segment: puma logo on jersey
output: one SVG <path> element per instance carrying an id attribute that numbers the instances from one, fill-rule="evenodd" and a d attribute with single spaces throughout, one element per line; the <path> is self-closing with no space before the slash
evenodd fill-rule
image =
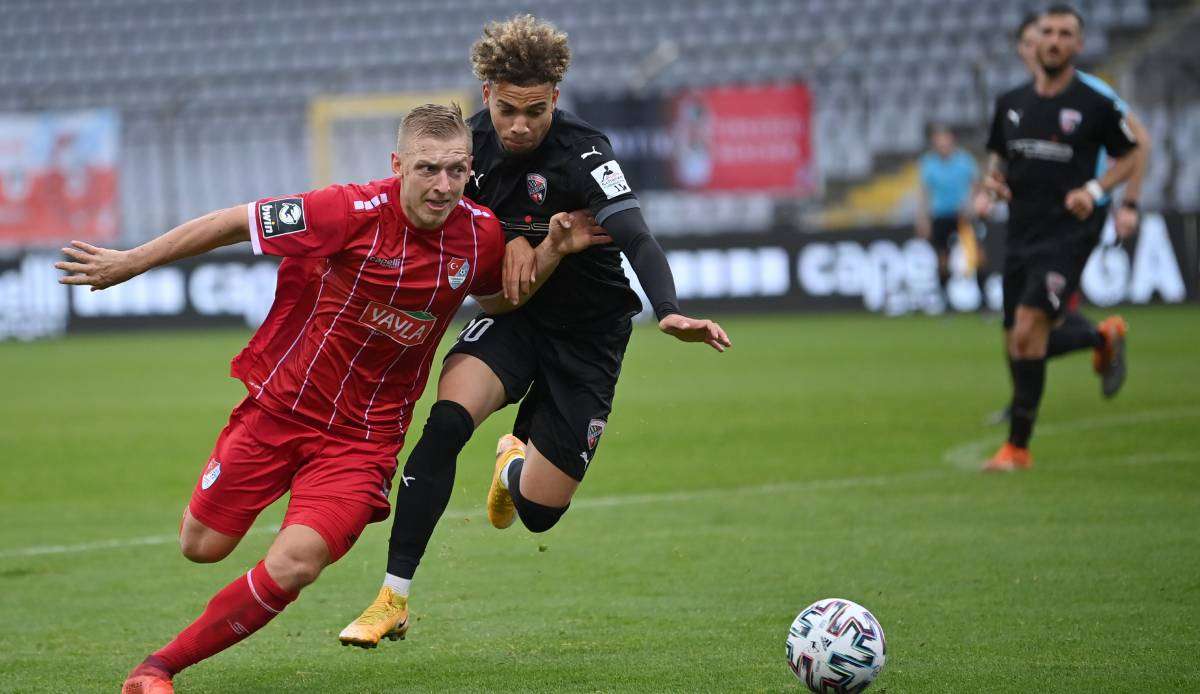
<path id="1" fill-rule="evenodd" d="M 590 156 L 595 155 L 600 156 L 601 154 L 594 145 L 591 150 L 580 155 L 580 159 L 585 159 Z"/>
<path id="2" fill-rule="evenodd" d="M 476 174 L 473 170 L 470 175 L 474 182 L 477 188 L 481 186 L 481 180 L 485 174 Z"/>
<path id="3" fill-rule="evenodd" d="M 1007 113 L 1007 117 L 1009 121 L 1011 121 L 1014 126 L 1019 126 L 1021 116 L 1020 112 L 1013 109 L 1009 109 Z"/>
<path id="4" fill-rule="evenodd" d="M 436 316 L 428 312 L 403 310 L 371 300 L 359 318 L 359 322 L 407 347 L 422 344 L 433 331 L 437 320 Z"/>

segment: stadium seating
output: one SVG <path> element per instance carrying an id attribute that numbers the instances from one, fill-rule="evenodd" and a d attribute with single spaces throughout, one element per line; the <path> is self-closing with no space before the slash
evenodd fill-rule
<path id="1" fill-rule="evenodd" d="M 565 88 L 576 93 L 630 90 L 632 84 L 662 92 L 715 83 L 804 79 L 815 92 L 818 167 L 823 180 L 855 180 L 870 175 L 879 156 L 916 153 L 922 148 L 924 127 L 931 121 L 978 127 L 996 93 L 1026 78 L 1013 54 L 1010 30 L 1020 19 L 1022 4 L 1008 0 L 743 0 L 734 4 L 719 0 L 545 0 L 535 4 L 505 0 L 367 0 L 351 4 L 312 0 L 8 0 L 0 28 L 0 110 L 69 109 L 102 106 L 119 108 L 124 115 L 123 166 L 125 227 L 140 236 L 215 205 L 261 193 L 303 188 L 309 147 L 304 121 L 307 101 L 318 94 L 476 88 L 466 57 L 483 21 L 530 10 L 559 24 L 570 33 L 575 57 Z M 1151 20 L 1149 0 L 1089 0 L 1078 3 L 1089 18 L 1088 59 L 1106 53 L 1109 31 L 1141 28 Z M 339 134 L 337 142 L 364 158 L 346 167 L 379 175 L 387 172 L 371 147 L 354 147 L 360 134 Z M 643 72 L 644 58 L 663 45 L 672 45 L 679 58 L 654 73 Z M 1194 148 L 1196 126 L 1179 136 Z M 1198 174 L 1190 173 L 1175 186 L 1193 186 Z"/>

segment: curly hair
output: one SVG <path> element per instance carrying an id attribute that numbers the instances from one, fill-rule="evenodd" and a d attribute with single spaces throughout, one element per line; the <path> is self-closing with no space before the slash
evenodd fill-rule
<path id="1" fill-rule="evenodd" d="M 530 14 L 515 16 L 502 22 L 491 22 L 484 27 L 483 34 L 474 44 L 471 51 L 471 61 L 475 76 L 482 81 L 497 83 L 501 82 L 525 87 L 548 83 L 556 84 L 562 81 L 569 66 L 571 55 L 567 35 L 548 22 L 540 21 Z"/>

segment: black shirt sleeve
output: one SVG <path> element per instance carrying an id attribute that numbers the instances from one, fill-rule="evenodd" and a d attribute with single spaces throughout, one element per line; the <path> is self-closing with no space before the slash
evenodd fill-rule
<path id="1" fill-rule="evenodd" d="M 650 302 L 656 316 L 660 320 L 668 315 L 680 313 L 672 272 L 662 248 L 650 233 L 640 209 L 627 208 L 611 214 L 604 220 L 603 227 L 627 257 Z"/>
<path id="2" fill-rule="evenodd" d="M 1109 155 L 1115 158 L 1119 158 L 1127 154 L 1136 147 L 1138 143 L 1126 120 L 1125 114 L 1121 111 L 1113 100 L 1105 99 L 1102 114 L 1100 136 L 1102 144 Z"/>
<path id="3" fill-rule="evenodd" d="M 607 139 L 599 134 L 581 138 L 569 149 L 575 186 L 586 202 L 587 206 L 602 226 L 609 216 L 621 211 L 641 207 L 630 187 Z"/>
<path id="4" fill-rule="evenodd" d="M 1004 135 L 1004 119 L 1006 116 L 1006 107 L 1002 96 L 997 98 L 996 102 L 989 136 L 987 141 L 986 148 L 990 151 L 995 153 L 1002 158 L 1007 159 L 1007 147 Z"/>

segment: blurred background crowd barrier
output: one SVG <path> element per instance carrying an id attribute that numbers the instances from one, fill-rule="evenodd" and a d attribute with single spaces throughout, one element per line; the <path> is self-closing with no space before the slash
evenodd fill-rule
<path id="1" fill-rule="evenodd" d="M 574 56 L 560 102 L 606 132 L 673 265 L 683 298 L 715 310 L 865 309 L 888 313 L 996 308 L 1003 219 L 979 221 L 985 253 L 955 252 L 956 279 L 946 301 L 937 290 L 936 261 L 926 242 L 912 239 L 918 187 L 917 165 L 931 124 L 947 125 L 978 160 L 995 95 L 1029 78 L 1015 56 L 1013 34 L 1028 5 L 1014 0 L 663 0 L 544 0 L 535 6 L 506 0 L 367 0 L 350 4 L 311 0 L 5 0 L 0 23 L 0 340 L 124 326 L 254 324 L 268 307 L 274 282 L 271 261 L 251 258 L 246 247 L 153 273 L 124 287 L 90 295 L 55 285 L 55 248 L 71 238 L 128 248 L 212 209 L 337 182 L 385 177 L 399 119 L 415 103 L 452 101 L 478 108 L 478 87 L 468 64 L 468 50 L 485 22 L 529 10 L 569 32 Z M 1083 64 L 1112 83 L 1150 129 L 1154 153 L 1140 204 L 1146 212 L 1138 242 L 1098 249 L 1085 276 L 1084 295 L 1092 304 L 1196 300 L 1200 263 L 1200 45 L 1200 3 L 1189 0 L 1083 0 L 1077 4 L 1088 20 Z"/>

